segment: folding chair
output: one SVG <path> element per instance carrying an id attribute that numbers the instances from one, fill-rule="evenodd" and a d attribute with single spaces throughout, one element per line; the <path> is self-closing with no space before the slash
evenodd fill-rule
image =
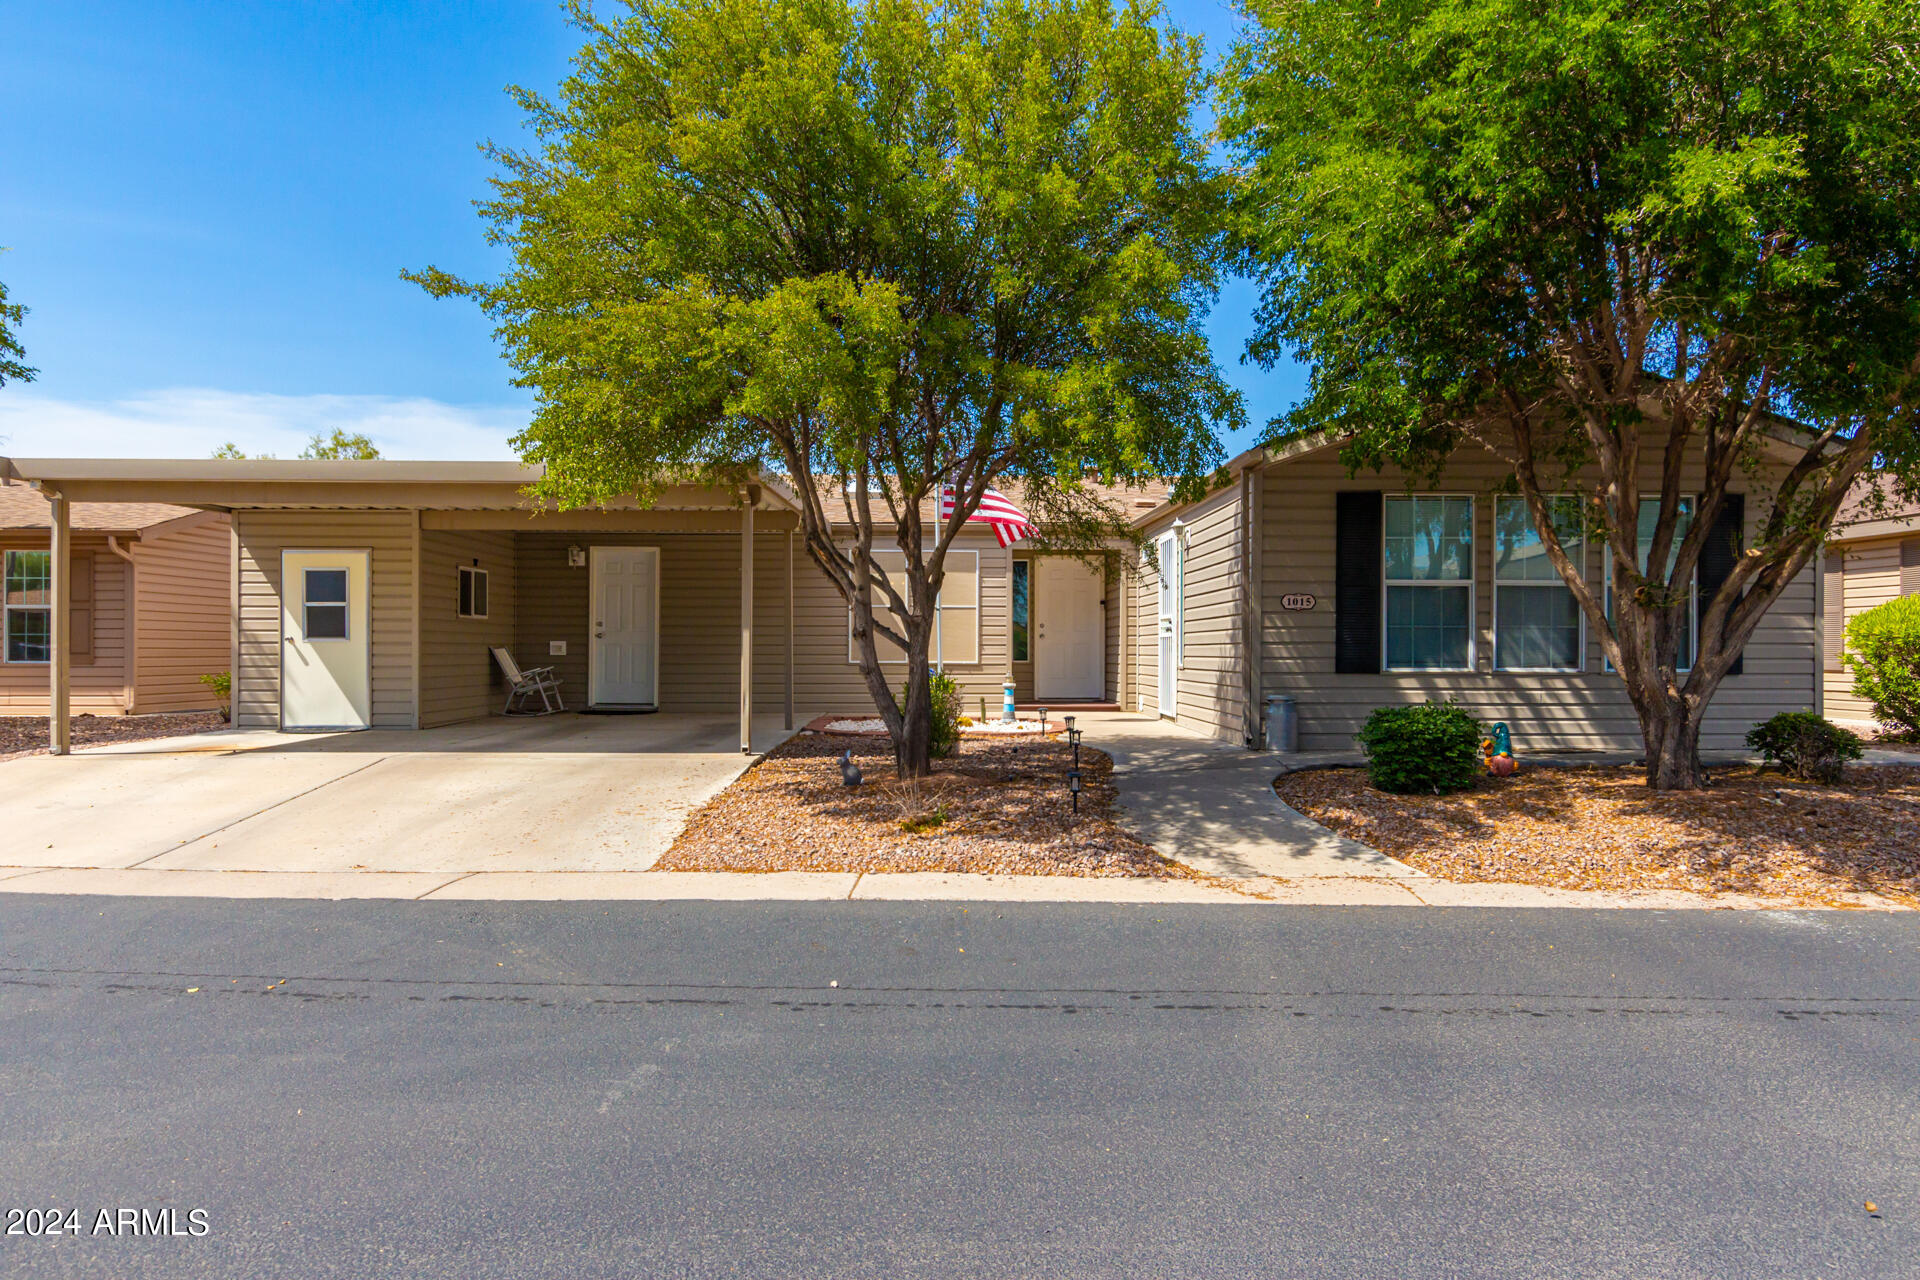
<path id="1" fill-rule="evenodd" d="M 508 686 L 503 714 L 509 716 L 526 716 L 545 715 L 566 710 L 560 692 L 561 681 L 550 666 L 521 671 L 506 647 L 491 647 L 490 652 L 500 668 Z M 538 694 L 543 708 L 536 710 L 528 708 L 531 698 Z M 521 710 L 515 711 L 516 698 L 520 701 Z"/>

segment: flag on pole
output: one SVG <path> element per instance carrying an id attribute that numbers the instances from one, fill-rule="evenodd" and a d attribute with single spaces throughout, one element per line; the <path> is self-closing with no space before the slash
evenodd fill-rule
<path id="1" fill-rule="evenodd" d="M 992 526 L 999 544 L 1003 548 L 1032 535 L 1033 526 L 1024 512 L 997 490 L 987 489 L 977 511 L 968 517 L 968 522 L 986 522 Z M 951 518 L 955 507 L 955 489 L 949 485 L 941 487 L 939 501 L 939 520 L 943 523 Z"/>

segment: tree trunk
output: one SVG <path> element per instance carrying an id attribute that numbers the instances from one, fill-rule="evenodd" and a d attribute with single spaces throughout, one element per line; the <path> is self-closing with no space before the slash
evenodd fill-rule
<path id="1" fill-rule="evenodd" d="M 1691 706 L 1686 698 L 1662 697 L 1659 701 L 1643 709 L 1640 714 L 1645 752 L 1646 781 L 1649 788 L 1658 791 L 1696 790 L 1708 787 L 1709 780 L 1699 757 L 1701 722 L 1706 702 Z"/>
<path id="2" fill-rule="evenodd" d="M 927 669 L 923 664 L 909 664 L 907 682 L 906 705 L 903 709 L 902 732 L 894 741 L 897 776 L 903 779 L 926 778 L 931 772 L 931 708 Z"/>

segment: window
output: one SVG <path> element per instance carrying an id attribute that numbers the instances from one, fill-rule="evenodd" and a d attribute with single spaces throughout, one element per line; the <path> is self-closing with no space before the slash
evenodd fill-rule
<path id="1" fill-rule="evenodd" d="M 1029 622 L 1030 576 L 1030 562 L 1026 560 L 1015 560 L 1012 567 L 1012 660 L 1018 662 L 1030 661 Z"/>
<path id="2" fill-rule="evenodd" d="M 932 636 L 930 659 L 936 666 L 975 664 L 979 661 L 979 553 L 974 551 L 948 551 L 943 583 L 935 606 L 938 615 Z M 875 549 L 872 556 L 901 596 L 907 594 L 904 552 Z M 905 653 L 882 637 L 876 637 L 876 650 L 882 663 L 904 663 Z M 849 663 L 859 662 L 859 650 L 852 638 L 852 611 L 849 607 Z M 876 614 L 882 619 L 890 615 L 883 595 L 875 593 Z M 904 632 L 904 623 L 894 622 Z"/>
<path id="3" fill-rule="evenodd" d="M 44 551 L 7 551 L 4 565 L 5 660 L 10 663 L 45 663 L 51 661 L 51 553 Z"/>
<path id="4" fill-rule="evenodd" d="M 309 568 L 303 570 L 304 586 L 304 637 L 307 641 L 344 640 L 349 638 L 347 593 L 348 571 L 343 568 Z"/>
<path id="5" fill-rule="evenodd" d="M 1383 526 L 1385 596 L 1385 668 L 1404 670 L 1471 670 L 1473 659 L 1473 498 L 1448 496 L 1388 497 L 1384 499 Z"/>
<path id="6" fill-rule="evenodd" d="M 476 567 L 458 566 L 458 592 L 457 615 L 462 618 L 486 619 L 488 615 L 489 593 L 489 573 Z"/>
<path id="7" fill-rule="evenodd" d="M 1583 666 L 1583 621 L 1577 600 L 1550 561 L 1523 497 L 1501 496 L 1496 505 L 1494 581 L 1495 599 L 1495 668 L 1501 670 L 1580 670 Z M 1577 498 L 1561 496 L 1547 499 L 1555 531 L 1569 559 L 1585 573 L 1585 559 L 1582 516 Z"/>
<path id="8" fill-rule="evenodd" d="M 1682 613 L 1676 648 L 1676 671 L 1686 671 L 1691 669 L 1697 616 L 1697 571 L 1694 580 L 1688 587 L 1688 598 Z M 1659 518 L 1660 500 L 1654 497 L 1641 499 L 1638 510 L 1636 548 L 1641 573 L 1647 573 L 1649 547 Z M 1680 547 L 1689 532 L 1694 511 L 1694 499 L 1690 496 L 1681 496 L 1675 522 L 1667 565 L 1661 574 L 1662 578 L 1669 574 Z M 1612 557 L 1608 556 L 1607 610 L 1610 621 L 1613 616 Z"/>

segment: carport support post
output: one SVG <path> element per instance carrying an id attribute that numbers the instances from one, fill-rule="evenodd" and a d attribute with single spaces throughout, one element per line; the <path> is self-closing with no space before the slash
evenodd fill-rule
<path id="1" fill-rule="evenodd" d="M 69 503 L 63 495 L 49 491 L 51 535 L 50 540 L 50 567 L 51 579 L 49 691 L 49 748 L 52 755 L 67 755 L 70 751 L 70 654 L 71 536 Z"/>
<path id="2" fill-rule="evenodd" d="M 794 661 L 795 649 L 794 626 L 795 616 L 794 593 L 794 533 L 791 529 L 786 533 L 785 648 L 784 681 L 784 728 L 789 731 L 794 729 L 795 712 L 794 693 Z"/>
<path id="3" fill-rule="evenodd" d="M 747 486 L 743 495 L 741 549 L 740 652 L 740 737 L 742 754 L 752 754 L 751 718 L 752 714 L 752 659 L 754 507 L 758 499 L 758 486 Z"/>

